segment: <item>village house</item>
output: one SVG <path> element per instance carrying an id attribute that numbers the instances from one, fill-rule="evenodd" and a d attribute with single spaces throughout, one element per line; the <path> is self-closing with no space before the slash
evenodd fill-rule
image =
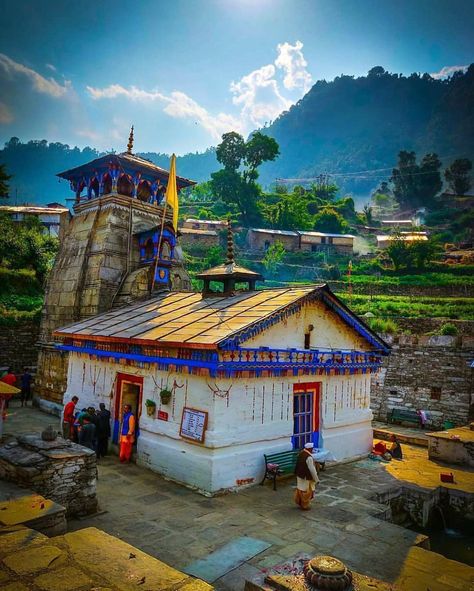
<path id="1" fill-rule="evenodd" d="M 218 246 L 220 242 L 218 232 L 214 230 L 195 229 L 187 227 L 182 227 L 179 229 L 180 239 L 180 244 L 184 247 L 201 246 L 199 247 L 208 247 Z"/>
<path id="2" fill-rule="evenodd" d="M 201 230 L 214 231 L 225 230 L 227 226 L 226 221 L 218 220 L 204 220 L 192 218 L 187 218 L 183 223 L 183 228 L 187 228 L 197 230 Z"/>
<path id="3" fill-rule="evenodd" d="M 412 243 L 418 241 L 427 241 L 428 239 L 427 231 L 423 231 L 415 232 L 416 231 L 406 232 L 403 231 L 398 234 L 386 235 L 376 235 L 377 245 L 377 249 L 384 249 L 388 247 L 395 239 L 399 238 L 408 243 Z"/>
<path id="4" fill-rule="evenodd" d="M 139 423 L 136 453 L 138 463 L 207 494 L 233 489 L 259 482 L 264 474 L 263 454 L 301 448 L 309 441 L 330 452 L 337 461 L 359 457 L 370 452 L 372 444 L 370 397 L 370 375 L 379 370 L 383 355 L 389 352 L 388 346 L 341 302 L 325 284 L 293 288 L 254 290 L 259 274 L 239 266 L 234 261 L 232 238 L 229 231 L 227 262 L 200 274 L 205 286 L 202 292 L 164 291 L 147 300 L 105 313 L 56 330 L 57 350 L 70 354 L 65 402 L 78 395 L 82 406 L 96 406 L 103 401 L 112 411 L 114 443 L 118 441 L 122 407 L 126 403 L 131 405 Z M 248 289 L 236 290 L 245 284 Z"/>
<path id="5" fill-rule="evenodd" d="M 275 242 L 281 242 L 287 251 L 292 252 L 302 251 L 307 252 L 331 251 L 343 254 L 353 254 L 354 236 L 347 234 L 348 235 L 306 231 L 290 231 L 267 229 L 256 229 L 252 228 L 248 230 L 247 241 L 250 250 L 265 251 Z"/>
<path id="6" fill-rule="evenodd" d="M 61 204 L 55 203 L 51 203 L 45 206 L 35 205 L 10 205 L 0 206 L 0 213 L 5 213 L 9 215 L 14 222 L 21 222 L 30 216 L 36 217 L 45 228 L 50 236 L 58 236 L 60 232 L 61 219 L 65 224 L 70 216 L 69 209 Z"/>

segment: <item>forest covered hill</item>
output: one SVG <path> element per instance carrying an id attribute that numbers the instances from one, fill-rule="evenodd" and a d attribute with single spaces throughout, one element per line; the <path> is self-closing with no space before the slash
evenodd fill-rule
<path id="1" fill-rule="evenodd" d="M 280 157 L 261 166 L 260 182 L 265 186 L 272 184 L 276 178 L 301 178 L 314 177 L 325 172 L 334 174 L 333 179 L 343 191 L 366 196 L 382 180 L 387 180 L 400 150 L 413 150 L 420 155 L 436 151 L 444 165 L 459 157 L 474 158 L 474 67 L 473 63 L 465 73 L 458 72 L 446 80 L 433 79 L 429 74 L 405 76 L 389 73 L 380 67 L 375 67 L 364 77 L 341 76 L 330 82 L 318 81 L 302 99 L 262 131 L 276 139 L 280 147 Z M 41 203 L 61 201 L 71 196 L 66 183 L 57 181 L 56 173 L 81 164 L 99 155 L 94 148 L 77 149 L 58 143 L 49 143 L 45 140 L 22 143 L 13 137 L 0 152 L 0 161 L 13 176 L 10 182 L 10 194 L 13 199 Z M 180 175 L 203 182 L 219 168 L 214 148 L 202 153 L 187 154 L 178 158 L 177 168 Z M 150 152 L 140 154 L 163 167 L 168 167 L 169 155 Z"/>

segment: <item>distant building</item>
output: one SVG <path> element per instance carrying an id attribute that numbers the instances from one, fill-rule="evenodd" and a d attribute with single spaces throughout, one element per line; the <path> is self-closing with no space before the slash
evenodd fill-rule
<path id="1" fill-rule="evenodd" d="M 403 228 L 411 228 L 415 225 L 412 219 L 404 219 L 402 220 L 381 220 L 381 224 L 382 228 L 392 229 Z"/>
<path id="2" fill-rule="evenodd" d="M 41 224 L 47 228 L 49 234 L 53 236 L 58 236 L 61 222 L 61 216 L 69 217 L 69 209 L 66 207 L 58 203 L 51 203 L 45 206 L 33 205 L 26 205 L 12 206 L 8 205 L 4 206 L 0 206 L 0 212 L 8 213 L 14 222 L 22 222 L 26 217 L 31 216 L 37 217 Z"/>
<path id="3" fill-rule="evenodd" d="M 181 237 L 180 242 L 183 247 L 199 245 L 205 247 L 219 246 L 219 234 L 214 230 L 195 229 L 187 227 L 183 227 L 179 230 Z"/>
<path id="4" fill-rule="evenodd" d="M 427 241 L 428 239 L 427 233 L 423 231 L 419 232 L 401 232 L 399 236 L 395 235 L 380 235 L 376 236 L 377 242 L 377 248 L 384 249 L 388 247 L 392 241 L 399 237 L 405 241 L 409 243 L 420 241 Z"/>
<path id="5" fill-rule="evenodd" d="M 281 242 L 285 248 L 285 250 L 293 252 L 299 249 L 299 236 L 297 232 L 280 230 L 266 229 L 256 229 L 252 228 L 248 230 L 247 239 L 248 245 L 251 250 L 262 251 L 266 251 L 270 246 L 276 242 Z"/>
<path id="6" fill-rule="evenodd" d="M 318 232 L 310 232 L 290 231 L 267 229 L 250 229 L 247 236 L 247 241 L 249 246 L 252 250 L 265 251 L 275 242 L 281 242 L 287 251 L 292 252 L 302 251 L 307 252 L 314 252 L 331 250 L 343 254 L 353 254 L 354 235 L 335 234 Z"/>
<path id="7" fill-rule="evenodd" d="M 329 250 L 333 250 L 338 253 L 343 254 L 353 254 L 354 241 L 355 237 L 353 235 L 345 234 L 334 234 L 318 232 L 299 232 L 300 238 L 300 251 L 315 252 Z"/>
<path id="8" fill-rule="evenodd" d="M 204 220 L 189 218 L 183 223 L 183 228 L 187 228 L 197 230 L 211 230 L 215 231 L 224 230 L 227 228 L 227 222 L 220 220 Z"/>

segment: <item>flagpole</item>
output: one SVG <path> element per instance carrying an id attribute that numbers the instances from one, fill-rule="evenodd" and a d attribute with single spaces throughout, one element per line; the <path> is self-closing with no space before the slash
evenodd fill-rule
<path id="1" fill-rule="evenodd" d="M 159 257 L 162 240 L 163 233 L 168 201 L 165 195 L 165 203 L 163 211 L 163 214 L 161 222 L 160 233 L 158 244 L 157 252 L 156 254 L 153 273 L 150 294 L 153 292 L 154 286 Z"/>

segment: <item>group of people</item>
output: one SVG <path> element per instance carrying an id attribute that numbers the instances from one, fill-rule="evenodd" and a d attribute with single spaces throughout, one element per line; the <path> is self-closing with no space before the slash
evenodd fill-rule
<path id="1" fill-rule="evenodd" d="M 111 430 L 110 423 L 111 413 L 106 408 L 104 403 L 99 403 L 99 411 L 92 407 L 84 408 L 80 411 L 76 411 L 76 406 L 79 400 L 78 396 L 73 396 L 70 402 L 65 405 L 64 409 L 62 429 L 64 438 L 71 440 L 90 449 L 95 451 L 98 458 L 107 455 L 109 439 L 111 435 Z"/>
<path id="2" fill-rule="evenodd" d="M 73 396 L 70 402 L 65 405 L 62 424 L 63 437 L 95 451 L 98 458 L 106 456 L 111 432 L 110 422 L 111 414 L 106 408 L 104 403 L 100 403 L 98 412 L 94 407 L 83 408 L 80 412 L 75 410 L 79 400 L 78 396 Z M 130 405 L 124 405 L 120 434 L 120 462 L 130 462 L 132 455 L 136 431 L 136 421 Z"/>
<path id="3" fill-rule="evenodd" d="M 33 378 L 27 367 L 23 367 L 23 372 L 20 377 L 21 402 L 21 406 L 27 406 L 27 402 L 31 397 L 31 385 Z M 0 380 L 7 384 L 11 386 L 17 386 L 17 377 L 9 366 L 0 378 Z"/>

